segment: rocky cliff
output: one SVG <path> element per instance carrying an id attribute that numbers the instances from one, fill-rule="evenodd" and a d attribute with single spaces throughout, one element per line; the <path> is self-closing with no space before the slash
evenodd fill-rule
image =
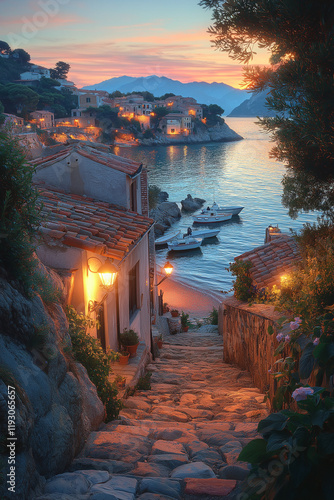
<path id="1" fill-rule="evenodd" d="M 6 444 L 1 448 L 0 463 L 0 499 L 33 499 L 48 478 L 63 471 L 80 451 L 91 431 L 97 429 L 104 417 L 104 408 L 97 395 L 95 386 L 90 382 L 86 370 L 79 364 L 75 363 L 68 353 L 70 342 L 67 320 L 61 304 L 51 302 L 47 305 L 38 294 L 28 298 L 21 292 L 17 284 L 8 281 L 4 272 L 0 270 L 0 441 Z M 40 270 L 42 274 L 46 291 L 56 287 L 62 292 L 62 282 L 58 276 L 41 265 Z"/>
<path id="2" fill-rule="evenodd" d="M 218 123 L 212 127 L 208 127 L 201 123 L 196 123 L 195 133 L 188 136 L 179 135 L 171 136 L 167 136 L 160 133 L 156 133 L 155 137 L 151 139 L 139 139 L 138 141 L 140 145 L 148 146 L 157 145 L 182 144 L 202 143 L 209 142 L 226 142 L 242 140 L 243 138 L 229 127 L 226 123 Z"/>

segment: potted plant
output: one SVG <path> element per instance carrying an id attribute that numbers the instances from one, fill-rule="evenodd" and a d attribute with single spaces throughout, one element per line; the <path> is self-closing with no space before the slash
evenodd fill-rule
<path id="1" fill-rule="evenodd" d="M 173 309 L 169 312 L 171 312 L 172 317 L 178 317 L 179 315 L 179 311 L 177 309 Z"/>
<path id="2" fill-rule="evenodd" d="M 136 355 L 137 349 L 139 342 L 139 337 L 137 333 L 134 330 L 130 329 L 124 329 L 122 333 L 120 335 L 120 342 L 125 349 L 130 353 L 130 357 L 135 357 Z"/>
<path id="3" fill-rule="evenodd" d="M 161 349 L 163 344 L 162 334 L 161 334 L 156 338 L 156 342 L 159 349 Z"/>
<path id="4" fill-rule="evenodd" d="M 168 312 L 169 312 L 169 308 L 167 303 L 165 302 L 163 305 L 163 314 L 164 314 Z"/>
<path id="5" fill-rule="evenodd" d="M 114 380 L 115 385 L 119 388 L 121 389 L 125 387 L 126 382 L 126 378 L 125 377 L 118 374 L 116 376 Z"/>
<path id="6" fill-rule="evenodd" d="M 190 325 L 189 318 L 189 314 L 187 314 L 183 311 L 182 310 L 181 317 L 181 324 L 182 330 L 183 332 L 187 332 Z"/>
<path id="7" fill-rule="evenodd" d="M 128 364 L 129 356 L 130 356 L 130 352 L 126 350 L 123 350 L 118 353 L 119 354 L 118 359 L 119 363 L 124 365 L 127 364 Z"/>

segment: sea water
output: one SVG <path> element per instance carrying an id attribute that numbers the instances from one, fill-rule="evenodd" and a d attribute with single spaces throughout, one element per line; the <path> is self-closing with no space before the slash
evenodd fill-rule
<path id="1" fill-rule="evenodd" d="M 115 148 L 115 153 L 142 162 L 148 169 L 149 185 L 156 185 L 169 193 L 169 200 L 178 203 L 189 194 L 206 200 L 204 207 L 210 206 L 215 201 L 221 205 L 235 205 L 245 207 L 239 216 L 219 225 L 220 231 L 218 237 L 204 241 L 200 249 L 186 252 L 168 252 L 167 248 L 158 248 L 156 252 L 158 269 L 168 259 L 174 267 L 174 278 L 189 285 L 216 292 L 231 290 L 233 278 L 227 268 L 235 257 L 264 243 L 265 229 L 269 224 L 278 225 L 282 232 L 289 232 L 289 228 L 299 230 L 306 221 L 315 222 L 317 214 L 312 213 L 302 214 L 295 221 L 289 217 L 287 208 L 281 204 L 282 188 L 281 180 L 285 172 L 284 165 L 268 157 L 273 144 L 269 137 L 256 123 L 256 118 L 226 118 L 226 123 L 244 138 L 242 141 L 232 142 L 149 147 Z M 191 214 L 183 214 L 180 220 L 170 230 L 181 229 L 184 233 L 193 223 Z"/>

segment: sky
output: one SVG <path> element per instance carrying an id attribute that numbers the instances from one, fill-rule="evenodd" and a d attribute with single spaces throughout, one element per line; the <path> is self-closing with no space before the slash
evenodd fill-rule
<path id="1" fill-rule="evenodd" d="M 50 68 L 54 67 L 57 61 L 64 61 L 71 66 L 68 78 L 80 87 L 97 83 L 110 78 L 126 75 L 135 77 L 152 75 L 163 76 L 184 82 L 197 81 L 222 82 L 241 89 L 243 79 L 242 65 L 229 58 L 227 54 L 213 48 L 207 30 L 211 23 L 211 11 L 200 7 L 197 0 L 16 0 L 0 0 L 0 40 L 6 41 L 12 49 L 22 48 L 30 54 L 31 62 Z M 252 63 L 265 64 L 268 60 L 267 54 L 263 50 Z"/>

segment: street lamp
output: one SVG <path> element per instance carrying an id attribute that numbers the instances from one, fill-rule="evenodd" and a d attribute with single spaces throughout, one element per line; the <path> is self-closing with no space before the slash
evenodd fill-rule
<path id="1" fill-rule="evenodd" d="M 172 274 L 174 267 L 167 261 L 165 265 L 164 264 L 163 269 L 165 273 L 165 275 L 161 280 L 156 286 L 158 286 Z"/>
<path id="2" fill-rule="evenodd" d="M 97 258 L 93 257 L 88 260 L 87 266 L 90 272 L 99 274 L 101 282 L 101 288 L 107 291 L 99 302 L 90 300 L 88 304 L 88 311 L 92 312 L 99 308 L 104 301 L 107 297 L 109 292 L 113 289 L 118 273 L 119 269 L 113 264 L 112 260 L 108 259 L 102 264 Z M 90 259 L 96 259 L 100 264 L 96 271 L 91 267 L 89 263 Z"/>

